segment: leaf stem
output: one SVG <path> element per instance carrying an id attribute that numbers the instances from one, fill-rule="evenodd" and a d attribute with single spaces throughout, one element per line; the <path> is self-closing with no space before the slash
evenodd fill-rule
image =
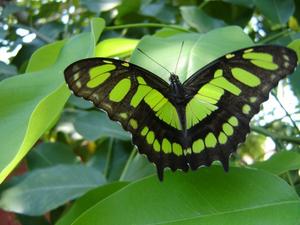
<path id="1" fill-rule="evenodd" d="M 106 162 L 104 170 L 104 175 L 107 179 L 108 175 L 111 162 L 112 154 L 112 148 L 114 139 L 113 138 L 109 138 L 108 149 L 106 160 Z"/>
<path id="2" fill-rule="evenodd" d="M 125 165 L 121 175 L 119 181 L 124 181 L 124 178 L 132 161 L 133 161 L 134 157 L 135 156 L 137 152 L 136 147 L 133 147 L 133 148 L 129 157 L 128 158 L 128 159 Z"/>
<path id="3" fill-rule="evenodd" d="M 133 24 L 126 24 L 122 25 L 108 26 L 104 29 L 108 30 L 125 29 L 129 28 L 146 27 L 151 27 L 164 28 L 168 28 L 178 30 L 184 32 L 192 32 L 180 26 L 167 24 L 151 23 L 135 23 Z"/>
<path id="4" fill-rule="evenodd" d="M 208 0 L 205 0 L 200 4 L 199 9 L 203 9 L 209 2 Z"/>
<path id="5" fill-rule="evenodd" d="M 262 44 L 266 44 L 271 42 L 290 33 L 293 32 L 293 31 L 287 28 L 277 33 L 270 35 L 264 39 L 262 39 L 257 43 Z"/>
<path id="6" fill-rule="evenodd" d="M 287 171 L 286 173 L 288 180 L 288 181 L 293 188 L 296 189 L 293 181 L 291 176 L 290 171 Z"/>

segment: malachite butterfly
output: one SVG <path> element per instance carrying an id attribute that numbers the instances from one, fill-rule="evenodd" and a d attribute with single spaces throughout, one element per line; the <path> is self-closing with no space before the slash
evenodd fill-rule
<path id="1" fill-rule="evenodd" d="M 150 162 L 155 163 L 160 181 L 162 180 L 164 168 L 169 167 L 174 171 L 178 169 L 186 171 L 190 168 L 194 170 L 201 166 L 210 166 L 213 161 L 219 160 L 227 172 L 229 165 L 229 157 L 236 149 L 238 144 L 244 141 L 249 129 L 249 121 L 259 110 L 259 105 L 268 98 L 270 90 L 276 86 L 280 80 L 293 72 L 297 64 L 297 56 L 293 50 L 284 47 L 273 45 L 251 47 L 229 53 L 212 62 L 189 77 L 185 82 L 181 83 L 176 74 L 170 74 L 169 83 L 151 72 L 131 63 L 111 58 L 91 58 L 80 60 L 68 66 L 64 72 L 66 82 L 74 94 L 94 103 L 96 107 L 106 111 L 111 120 L 119 121 L 124 129 L 132 133 L 132 141 L 138 148 L 139 152 L 146 155 Z"/>

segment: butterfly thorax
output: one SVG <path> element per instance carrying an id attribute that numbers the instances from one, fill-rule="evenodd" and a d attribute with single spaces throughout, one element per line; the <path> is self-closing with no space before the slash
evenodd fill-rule
<path id="1" fill-rule="evenodd" d="M 185 105 L 186 103 L 186 93 L 182 84 L 180 81 L 178 76 L 174 74 L 171 74 L 169 79 L 170 81 L 170 90 L 171 88 L 169 95 L 170 93 L 171 101 L 173 102 L 177 105 Z"/>

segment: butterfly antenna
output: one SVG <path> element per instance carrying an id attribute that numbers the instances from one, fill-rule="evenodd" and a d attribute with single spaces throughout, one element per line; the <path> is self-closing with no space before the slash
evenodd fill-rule
<path id="1" fill-rule="evenodd" d="M 174 74 L 176 74 L 179 62 L 183 47 L 184 43 L 184 41 L 182 41 L 180 50 L 178 58 L 176 65 Z"/>
<path id="2" fill-rule="evenodd" d="M 172 74 L 168 69 L 155 60 L 143 51 L 139 48 L 137 48 L 137 50 L 147 57 L 154 62 L 160 66 L 164 69 L 169 73 Z"/>

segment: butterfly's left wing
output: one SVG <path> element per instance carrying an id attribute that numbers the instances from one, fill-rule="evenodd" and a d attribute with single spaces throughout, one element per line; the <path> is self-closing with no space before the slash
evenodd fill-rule
<path id="1" fill-rule="evenodd" d="M 297 57 L 294 51 L 285 47 L 277 46 L 257 46 L 240 50 L 228 54 L 214 61 L 194 74 L 184 83 L 184 87 L 190 99 L 186 106 L 187 137 L 190 144 L 186 151 L 187 161 L 193 170 L 202 165 L 210 165 L 212 161 L 217 160 L 221 161 L 225 169 L 228 170 L 228 159 L 230 154 L 236 150 L 238 144 L 244 141 L 246 135 L 249 131 L 249 124 L 250 120 L 259 110 L 259 105 L 268 98 L 270 90 L 276 86 L 280 80 L 293 72 L 297 64 Z"/>
<path id="2" fill-rule="evenodd" d="M 185 158 L 181 153 L 182 149 L 179 143 L 182 136 L 181 124 L 179 118 L 176 108 L 169 100 L 170 90 L 169 84 L 154 74 L 142 68 L 130 63 L 124 61 L 107 58 L 91 58 L 78 61 L 67 67 L 65 71 L 65 79 L 69 87 L 75 95 L 82 97 L 93 102 L 95 106 L 107 112 L 108 116 L 113 120 L 120 122 L 123 128 L 131 133 L 133 137 L 133 143 L 137 145 L 140 152 L 146 154 L 149 160 L 155 163 L 157 167 L 160 179 L 162 179 L 163 173 L 163 168 L 169 166 L 174 170 L 180 168 L 187 171 L 188 167 Z"/>

